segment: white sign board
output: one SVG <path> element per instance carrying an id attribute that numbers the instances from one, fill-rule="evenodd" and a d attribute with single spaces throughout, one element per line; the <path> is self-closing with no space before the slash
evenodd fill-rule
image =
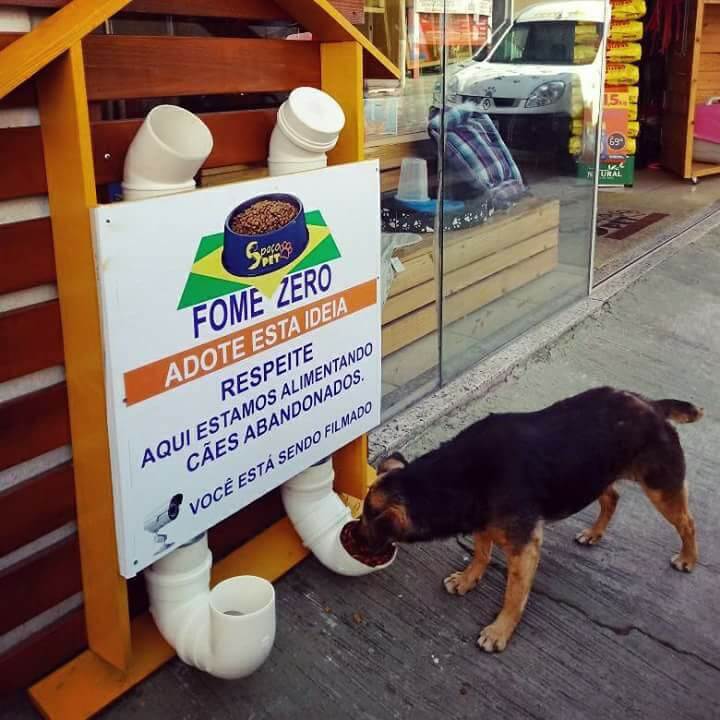
<path id="1" fill-rule="evenodd" d="M 115 509 L 121 572 L 127 578 L 380 423 L 380 192 L 378 162 L 366 162 L 302 174 L 234 184 L 151 200 L 100 206 L 93 214 L 104 336 L 108 411 Z"/>

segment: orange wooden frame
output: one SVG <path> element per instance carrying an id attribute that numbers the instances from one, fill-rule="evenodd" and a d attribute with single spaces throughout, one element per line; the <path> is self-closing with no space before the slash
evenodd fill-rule
<path id="1" fill-rule="evenodd" d="M 125 6 L 121 0 L 90 3 L 86 0 L 75 0 L 38 29 L 0 53 L 0 98 L 29 77 L 36 75 L 62 320 L 73 450 L 74 474 L 86 620 L 89 649 L 32 687 L 29 695 L 45 718 L 89 718 L 169 660 L 174 652 L 160 636 L 148 613 L 130 622 L 126 582 L 118 573 L 105 403 L 103 357 L 89 209 L 97 204 L 81 39 L 103 18 L 96 12 L 71 29 L 61 18 L 74 19 L 91 5 L 111 13 Z M 397 69 L 336 15 L 326 0 L 281 0 L 281 4 L 328 41 L 321 44 L 321 86 L 338 99 L 346 114 L 346 129 L 329 159 L 333 165 L 361 160 L 364 152 L 363 98 L 363 59 L 368 59 L 387 73 L 397 75 Z M 275 581 L 309 553 L 285 517 L 214 566 L 213 583 L 236 574 L 255 574 Z M 363 435 L 335 454 L 336 488 L 356 515 L 374 474 L 367 462 L 367 438 Z M 9 71 L 5 59 L 17 60 L 16 71 Z M 47 45 L 44 50 L 33 43 L 37 38 Z"/>

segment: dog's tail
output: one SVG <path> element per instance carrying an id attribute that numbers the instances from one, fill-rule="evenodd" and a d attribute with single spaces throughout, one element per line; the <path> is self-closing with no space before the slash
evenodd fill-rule
<path id="1" fill-rule="evenodd" d="M 704 410 L 688 402 L 674 399 L 663 399 L 651 402 L 654 409 L 664 418 L 679 424 L 687 424 L 697 422 L 704 416 Z"/>

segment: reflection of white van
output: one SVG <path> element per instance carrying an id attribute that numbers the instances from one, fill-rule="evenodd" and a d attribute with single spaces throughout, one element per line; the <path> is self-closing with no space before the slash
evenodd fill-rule
<path id="1" fill-rule="evenodd" d="M 601 50 L 609 9 L 605 0 L 560 0 L 535 5 L 519 13 L 508 29 L 491 48 L 484 48 L 474 59 L 458 67 L 446 81 L 445 105 L 469 102 L 491 115 L 508 145 L 537 148 L 539 143 L 566 145 L 571 117 L 577 114 L 579 104 L 592 104 L 596 116 L 599 102 L 603 59 Z M 435 110 L 442 106 L 441 86 L 437 85 L 433 105 Z"/>

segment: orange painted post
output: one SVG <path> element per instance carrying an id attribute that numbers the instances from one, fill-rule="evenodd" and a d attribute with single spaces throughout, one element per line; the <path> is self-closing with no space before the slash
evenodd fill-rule
<path id="1" fill-rule="evenodd" d="M 360 43 L 352 40 L 341 42 L 326 42 L 321 44 L 321 88 L 336 99 L 342 107 L 346 118 L 346 123 L 336 147 L 328 154 L 329 164 L 341 164 L 364 160 L 363 48 Z M 363 500 L 367 490 L 367 437 L 363 435 L 334 454 L 333 461 L 336 478 L 335 486 L 338 491 Z"/>
<path id="2" fill-rule="evenodd" d="M 106 413 L 103 356 L 93 245 L 89 209 L 97 204 L 82 50 L 78 42 L 37 76 L 37 88 L 57 273 L 57 280 L 62 322 L 73 453 L 74 475 L 86 623 L 90 650 L 116 668 L 125 669 L 130 662 L 131 646 L 126 584 L 118 571 Z"/>
<path id="3" fill-rule="evenodd" d="M 353 41 L 321 44 L 321 88 L 333 97 L 342 107 L 347 119 L 337 145 L 328 155 L 329 163 L 335 165 L 363 160 L 365 140 L 364 131 L 363 62 L 363 54 L 360 44 Z"/>

